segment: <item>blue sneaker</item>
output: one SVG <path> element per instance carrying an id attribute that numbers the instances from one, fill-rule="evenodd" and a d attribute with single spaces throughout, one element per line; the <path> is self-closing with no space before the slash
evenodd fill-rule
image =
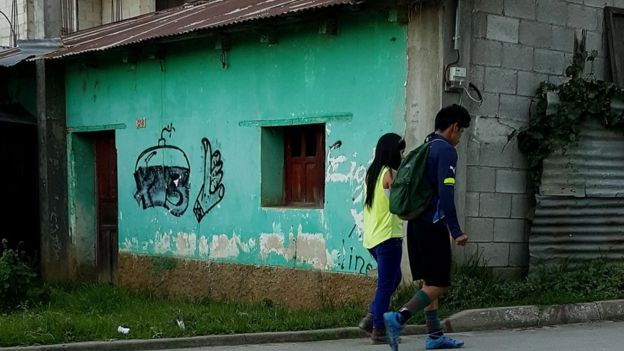
<path id="1" fill-rule="evenodd" d="M 404 329 L 405 325 L 399 322 L 398 318 L 400 314 L 397 312 L 388 312 L 384 314 L 384 319 L 385 323 L 388 342 L 390 346 L 393 351 L 399 351 L 399 337 L 401 333 Z"/>
<path id="2" fill-rule="evenodd" d="M 450 337 L 444 335 L 440 337 L 435 339 L 428 336 L 425 341 L 425 346 L 427 350 L 436 349 L 449 349 L 460 348 L 464 346 L 464 341 L 450 338 Z"/>

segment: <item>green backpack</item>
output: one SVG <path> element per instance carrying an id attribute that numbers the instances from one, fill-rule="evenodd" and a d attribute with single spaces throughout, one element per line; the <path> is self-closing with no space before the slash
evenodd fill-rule
<path id="1" fill-rule="evenodd" d="M 423 144 L 410 152 L 401 163 L 394 181 L 392 185 L 389 200 L 389 208 L 391 213 L 395 214 L 400 218 L 404 220 L 409 220 L 414 219 L 420 216 L 428 206 L 434 191 L 426 178 L 426 168 L 427 160 L 430 148 L 430 142 Z"/>

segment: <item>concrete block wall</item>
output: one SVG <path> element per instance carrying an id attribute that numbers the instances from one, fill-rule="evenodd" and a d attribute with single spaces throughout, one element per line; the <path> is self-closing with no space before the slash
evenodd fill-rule
<path id="1" fill-rule="evenodd" d="M 102 0 L 102 14 L 101 12 L 102 20 L 102 24 L 106 24 L 111 23 L 112 19 L 112 15 L 111 12 L 113 5 L 113 1 L 115 0 Z"/>
<path id="2" fill-rule="evenodd" d="M 592 68 L 588 63 L 586 69 L 600 79 L 608 79 L 610 74 L 604 14 L 604 6 L 624 7 L 624 0 L 473 0 L 471 16 L 465 20 L 471 27 L 469 78 L 483 93 L 484 101 L 481 106 L 472 103 L 470 110 L 476 117 L 467 138 L 467 156 L 465 229 L 471 240 L 463 252 L 464 258 L 479 253 L 496 271 L 516 276 L 527 268 L 529 260 L 528 243 L 532 198 L 525 157 L 518 151 L 516 140 L 507 137 L 528 123 L 535 93 L 541 81 L 557 83 L 565 81 L 564 70 L 572 61 L 575 31 L 587 29 L 587 51 L 598 50 L 599 56 Z"/>
<path id="3" fill-rule="evenodd" d="M 79 30 L 90 28 L 111 22 L 111 10 L 115 4 L 115 0 L 77 0 L 77 8 L 78 24 Z M 133 17 L 150 12 L 153 12 L 155 8 L 155 0 L 139 0 L 135 1 L 122 1 L 122 19 Z M 8 0 L 0 0 L 1 1 L 10 1 Z"/>
<path id="4" fill-rule="evenodd" d="M 102 24 L 102 0 L 80 0 L 77 2 L 78 20 L 78 29 L 81 30 L 98 26 Z"/>
<path id="5" fill-rule="evenodd" d="M 123 4 L 123 11 L 122 9 L 124 19 L 141 15 L 147 13 L 155 11 L 155 0 L 139 0 L 135 1 L 130 1 L 132 2 L 124 1 Z"/>
<path id="6" fill-rule="evenodd" d="M 140 3 L 139 1 L 135 1 L 129 2 L 125 1 L 123 2 L 122 3 L 122 15 L 124 19 L 127 18 L 138 16 L 140 13 Z"/>
<path id="7" fill-rule="evenodd" d="M 111 14 L 111 10 L 116 4 L 115 0 L 79 0 L 79 28 L 84 29 L 110 23 L 112 18 Z M 121 3 L 122 7 L 121 13 L 122 19 L 125 19 L 141 15 L 155 10 L 155 0 L 139 0 L 135 1 L 124 1 Z"/>
<path id="8" fill-rule="evenodd" d="M 26 0 L 18 0 L 17 3 L 18 21 L 17 25 L 18 29 L 17 32 L 18 40 L 27 38 L 28 29 L 27 2 Z M 12 35 L 8 21 L 0 14 L 0 46 L 8 46 L 12 43 L 11 36 Z M 13 0 L 0 0 L 0 11 L 5 13 L 7 17 L 12 20 L 11 15 Z"/>
<path id="9" fill-rule="evenodd" d="M 125 19 L 138 16 L 144 14 L 155 11 L 155 0 L 137 0 L 133 1 L 122 1 L 122 18 Z M 102 9 L 101 13 L 102 23 L 106 24 L 111 22 L 111 9 L 114 5 L 116 0 L 101 0 L 102 4 Z"/>

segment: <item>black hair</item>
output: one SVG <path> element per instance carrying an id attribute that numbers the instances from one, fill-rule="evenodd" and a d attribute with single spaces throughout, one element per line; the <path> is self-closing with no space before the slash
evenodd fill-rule
<path id="1" fill-rule="evenodd" d="M 366 195 L 365 204 L 368 208 L 372 207 L 376 183 L 383 167 L 388 167 L 397 170 L 401 162 L 401 150 L 405 149 L 406 145 L 405 141 L 397 134 L 393 133 L 387 133 L 380 137 L 377 144 L 375 152 L 375 156 L 372 163 L 369 167 L 366 173 Z"/>
<path id="2" fill-rule="evenodd" d="M 470 124 L 470 115 L 466 108 L 456 104 L 452 104 L 441 109 L 437 114 L 435 120 L 435 131 L 443 131 L 447 129 L 455 123 L 458 123 L 460 128 L 468 128 Z"/>

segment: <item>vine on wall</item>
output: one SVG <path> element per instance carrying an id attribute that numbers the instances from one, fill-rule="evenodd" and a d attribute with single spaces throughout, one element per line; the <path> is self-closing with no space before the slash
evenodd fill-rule
<path id="1" fill-rule="evenodd" d="M 537 192 L 540 183 L 544 159 L 551 155 L 554 151 L 566 149 L 570 144 L 577 141 L 580 126 L 586 119 L 597 119 L 608 129 L 617 129 L 624 132 L 624 113 L 617 113 L 610 107 L 613 100 L 624 100 L 624 89 L 618 88 L 614 83 L 596 80 L 592 74 L 585 76 L 584 72 L 586 61 L 592 64 L 597 55 L 596 51 L 589 53 L 585 50 L 584 43 L 577 43 L 575 45 L 575 52 L 572 64 L 566 70 L 567 82 L 559 85 L 543 82 L 538 89 L 536 98 L 537 102 L 534 112 L 530 119 L 529 126 L 518 134 L 518 140 L 519 149 L 527 156 L 530 175 Z M 553 104 L 553 98 L 558 97 L 558 104 Z"/>

